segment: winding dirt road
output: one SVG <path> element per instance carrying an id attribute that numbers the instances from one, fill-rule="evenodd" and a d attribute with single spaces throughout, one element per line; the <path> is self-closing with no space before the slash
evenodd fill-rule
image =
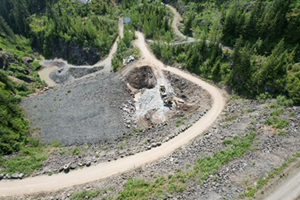
<path id="1" fill-rule="evenodd" d="M 181 15 L 179 14 L 175 8 L 170 5 L 166 4 L 163 4 L 171 10 L 174 16 L 172 23 L 172 27 L 176 35 L 177 35 L 181 38 L 183 39 L 187 39 L 188 40 L 184 43 L 191 43 L 196 41 L 195 39 L 191 37 L 187 37 L 180 32 L 178 28 L 178 24 L 182 19 Z M 182 43 L 177 43 L 180 44 Z"/>
<path id="2" fill-rule="evenodd" d="M 50 176 L 42 176 L 27 178 L 23 180 L 4 180 L 0 182 L 0 196 L 11 196 L 51 191 L 65 188 L 107 178 L 119 174 L 138 168 L 162 158 L 175 150 L 188 143 L 196 137 L 201 134 L 213 124 L 222 111 L 225 105 L 225 102 L 219 89 L 207 83 L 196 77 L 175 68 L 165 66 L 161 61 L 157 60 L 149 50 L 146 43 L 143 34 L 139 32 L 135 32 L 138 38 L 135 42 L 140 49 L 142 54 L 145 58 L 139 62 L 144 65 L 149 63 L 151 65 L 155 67 L 169 71 L 201 86 L 209 92 L 213 100 L 212 107 L 209 112 L 191 127 L 180 135 L 156 148 L 149 151 L 147 151 L 112 162 L 102 163 L 95 166 L 74 171 L 68 174 L 61 173 Z"/>

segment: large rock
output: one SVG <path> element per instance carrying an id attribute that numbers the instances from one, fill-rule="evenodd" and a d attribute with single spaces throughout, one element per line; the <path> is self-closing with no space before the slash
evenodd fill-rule
<path id="1" fill-rule="evenodd" d="M 24 176 L 24 174 L 22 173 L 19 174 L 19 179 L 22 179 Z"/>
<path id="2" fill-rule="evenodd" d="M 29 57 L 25 56 L 27 57 L 23 57 L 22 59 L 25 64 L 29 64 L 33 62 L 34 61 L 33 58 Z"/>
<path id="3" fill-rule="evenodd" d="M 0 69 L 7 70 L 10 65 L 10 64 L 14 63 L 18 63 L 18 62 L 11 53 L 3 51 L 1 52 L 0 53 Z"/>
<path id="4" fill-rule="evenodd" d="M 17 173 L 15 173 L 11 175 L 11 178 L 14 179 L 19 179 L 19 174 Z"/>

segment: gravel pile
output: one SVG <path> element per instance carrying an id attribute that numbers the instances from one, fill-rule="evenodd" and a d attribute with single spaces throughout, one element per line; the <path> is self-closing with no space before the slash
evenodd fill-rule
<path id="1" fill-rule="evenodd" d="M 114 140 L 123 134 L 128 129 L 123 125 L 122 110 L 118 107 L 131 98 L 129 94 L 125 90 L 125 85 L 118 76 L 117 74 L 112 74 L 104 78 L 99 78 L 90 79 L 83 83 L 72 84 L 64 87 L 58 90 L 54 89 L 44 94 L 24 100 L 22 105 L 28 118 L 31 122 L 31 126 L 36 130 L 40 130 L 42 141 L 46 144 L 51 142 L 57 140 L 66 145 L 90 143 L 96 143 L 105 140 Z"/>
<path id="2" fill-rule="evenodd" d="M 77 79 L 87 75 L 90 74 L 94 73 L 103 69 L 103 67 L 92 67 L 94 68 L 88 67 L 74 67 L 64 66 L 55 71 L 50 74 L 50 78 L 59 84 L 66 83 L 70 83 Z"/>

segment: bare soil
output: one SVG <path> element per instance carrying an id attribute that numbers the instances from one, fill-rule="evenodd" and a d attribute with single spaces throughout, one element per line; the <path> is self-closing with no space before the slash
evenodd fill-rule
<path id="1" fill-rule="evenodd" d="M 149 89 L 154 88 L 157 83 L 156 77 L 155 77 L 151 67 L 147 66 L 145 66 L 138 68 L 133 68 L 135 69 L 131 70 L 129 75 L 127 76 L 126 80 L 130 85 L 136 89 L 141 89 L 145 88 Z"/>

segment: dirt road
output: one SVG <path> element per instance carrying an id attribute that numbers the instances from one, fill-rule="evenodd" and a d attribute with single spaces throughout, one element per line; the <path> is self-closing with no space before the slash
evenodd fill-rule
<path id="1" fill-rule="evenodd" d="M 264 199 L 267 200 L 294 200 L 299 199 L 300 195 L 300 172 L 295 175 L 296 176 L 291 177 L 284 182 L 278 189 L 266 198 Z"/>
<path id="2" fill-rule="evenodd" d="M 172 27 L 176 35 L 177 35 L 183 39 L 187 39 L 187 43 L 188 42 L 190 43 L 195 41 L 195 39 L 191 37 L 187 37 L 180 32 L 178 28 L 178 24 L 182 19 L 181 15 L 179 14 L 175 8 L 167 4 L 165 4 L 167 8 L 168 7 L 173 13 L 174 17 L 172 23 Z"/>
<path id="3" fill-rule="evenodd" d="M 49 67 L 41 69 L 38 73 L 42 81 L 43 79 L 47 84 L 49 86 L 56 86 L 57 84 L 49 77 L 50 73 L 58 69 L 58 67 L 56 66 L 52 66 L 54 67 Z"/>
<path id="4" fill-rule="evenodd" d="M 196 77 L 172 67 L 165 67 L 163 63 L 156 59 L 150 51 L 144 41 L 144 37 L 142 33 L 138 32 L 136 34 L 138 38 L 136 44 L 140 49 L 142 54 L 145 58 L 141 64 L 145 64 L 150 63 L 156 67 L 169 71 L 201 86 L 209 92 L 213 100 L 212 107 L 209 112 L 191 127 L 183 133 L 168 142 L 162 144 L 160 147 L 118 160 L 116 161 L 104 163 L 75 171 L 68 174 L 61 173 L 50 176 L 41 176 L 29 178 L 22 180 L 4 180 L 0 182 L 0 196 L 9 196 L 43 192 L 47 192 L 90 182 L 110 177 L 145 165 L 154 161 L 162 158 L 175 150 L 188 143 L 196 137 L 201 134 L 213 124 L 222 111 L 225 105 L 225 102 L 219 89 L 207 83 Z"/>
<path id="5" fill-rule="evenodd" d="M 192 37 L 188 37 L 184 35 L 179 31 L 178 26 L 179 22 L 183 19 L 182 18 L 181 16 L 173 6 L 167 4 L 163 4 L 171 10 L 174 16 L 172 23 L 172 27 L 176 35 L 181 38 L 186 40 L 187 41 L 179 42 L 172 43 L 172 45 L 176 45 L 187 44 L 197 42 L 201 41 L 198 39 L 196 39 Z M 225 53 L 234 51 L 233 50 L 233 48 L 228 46 L 226 46 L 220 43 L 219 45 L 222 50 Z M 211 42 L 208 40 L 206 40 L 206 43 L 208 44 Z"/>

